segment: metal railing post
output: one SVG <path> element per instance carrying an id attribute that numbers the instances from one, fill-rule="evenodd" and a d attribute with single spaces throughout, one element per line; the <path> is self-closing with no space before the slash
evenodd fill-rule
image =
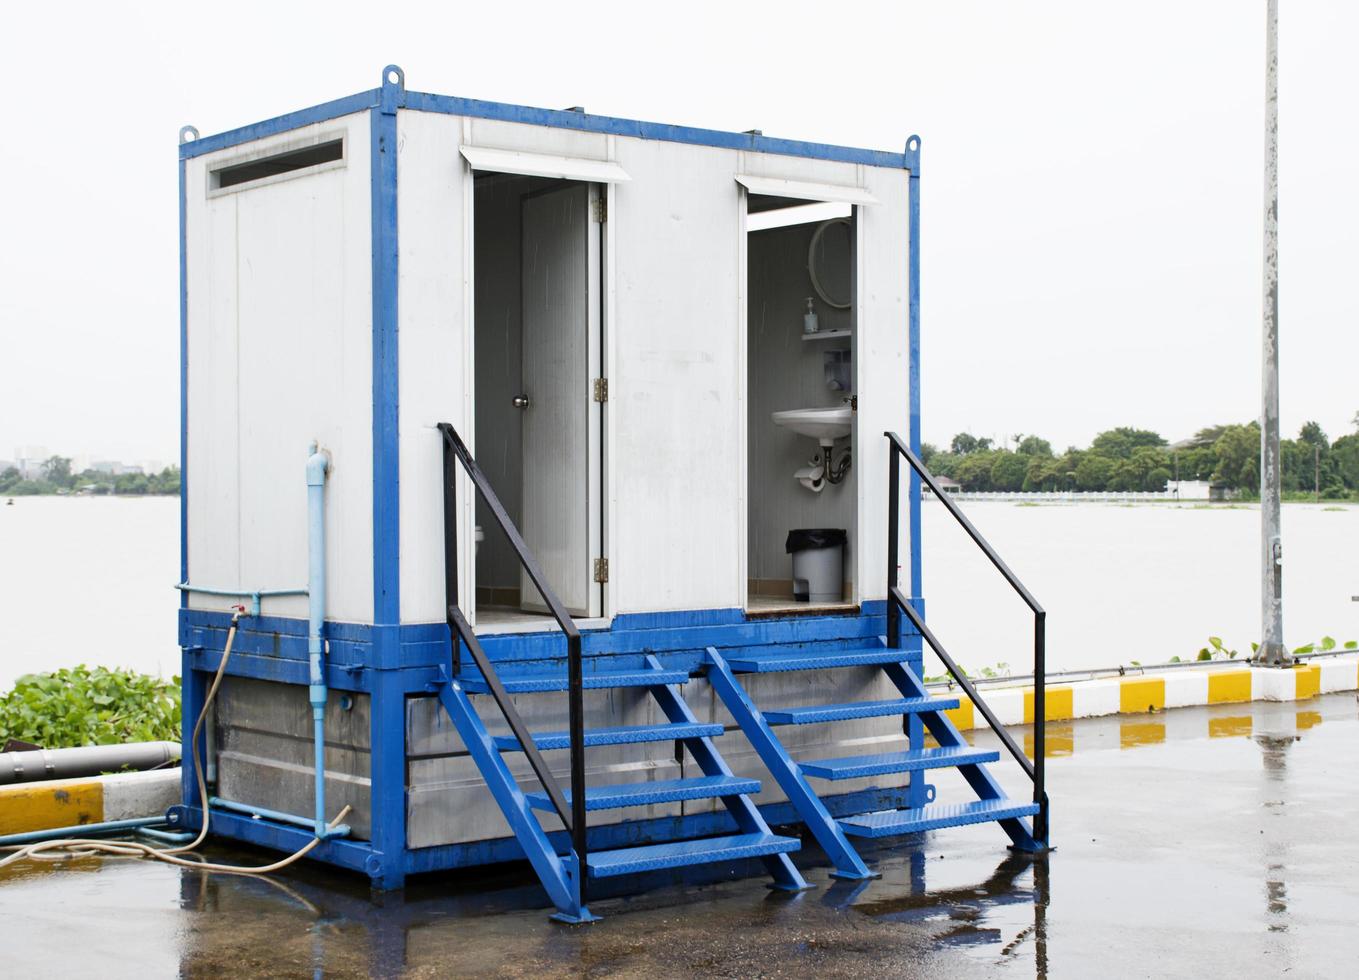
<path id="1" fill-rule="evenodd" d="M 1035 820 L 1034 838 L 1045 847 L 1048 841 L 1048 803 L 1045 788 L 1045 754 L 1046 702 L 1045 635 L 1046 613 L 1041 611 L 1035 614 L 1034 641 L 1034 801 L 1040 808 Z"/>
<path id="2" fill-rule="evenodd" d="M 456 459 L 448 441 L 443 439 L 443 480 L 444 484 L 443 507 L 444 529 L 445 600 L 446 611 L 459 607 L 456 487 Z M 458 674 L 461 668 L 461 641 L 450 613 L 448 619 L 452 647 L 453 673 Z"/>
<path id="3" fill-rule="evenodd" d="M 900 468 L 899 455 L 889 447 L 888 553 L 887 558 L 887 579 L 889 591 L 898 586 L 899 550 Z M 887 612 L 887 639 L 889 648 L 898 648 L 900 644 L 900 613 L 893 602 L 889 601 Z"/>
<path id="4" fill-rule="evenodd" d="M 584 732 L 582 642 L 579 633 L 568 636 L 569 726 L 570 748 L 570 773 L 573 846 L 579 861 L 577 880 L 579 902 L 583 907 L 587 901 L 587 883 L 588 875 Z"/>

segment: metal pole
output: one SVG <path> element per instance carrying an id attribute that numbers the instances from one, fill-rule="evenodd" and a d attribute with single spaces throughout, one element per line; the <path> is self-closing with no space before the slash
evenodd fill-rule
<path id="1" fill-rule="evenodd" d="M 1278 0 L 1267 0 L 1266 96 L 1265 101 L 1265 188 L 1263 276 L 1264 280 L 1262 346 L 1261 485 L 1262 555 L 1262 639 L 1253 660 L 1256 664 L 1281 667 L 1292 665 L 1292 659 L 1282 639 L 1282 575 L 1278 347 L 1278 237 L 1277 216 L 1278 190 L 1277 30 Z"/>

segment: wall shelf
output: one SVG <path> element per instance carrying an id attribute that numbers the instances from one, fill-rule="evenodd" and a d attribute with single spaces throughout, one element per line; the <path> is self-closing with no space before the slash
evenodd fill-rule
<path id="1" fill-rule="evenodd" d="M 810 341 L 824 339 L 850 338 L 854 334 L 851 328 L 843 328 L 841 329 L 823 330 L 812 333 L 803 333 L 802 336 L 803 341 Z"/>

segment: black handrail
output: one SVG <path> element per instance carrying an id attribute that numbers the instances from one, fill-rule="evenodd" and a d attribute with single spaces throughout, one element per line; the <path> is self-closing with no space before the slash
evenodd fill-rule
<path id="1" fill-rule="evenodd" d="M 450 423 L 437 424 L 443 438 L 444 475 L 445 594 L 448 621 L 452 642 L 454 674 L 461 670 L 460 645 L 466 645 L 487 686 L 523 750 L 535 774 L 572 839 L 578 865 L 576 877 L 580 904 L 585 904 L 588 864 L 584 750 L 583 674 L 581 634 L 550 585 L 486 477 Z M 543 761 L 532 738 L 459 606 L 455 460 L 460 463 L 486 504 L 566 638 L 567 648 L 571 800 L 569 808 L 557 781 Z"/>
<path id="2" fill-rule="evenodd" d="M 1030 778 L 1034 786 L 1033 800 L 1040 808 L 1034 820 L 1033 837 L 1046 848 L 1049 834 L 1048 799 L 1045 789 L 1045 634 L 1046 612 L 1029 591 L 938 483 L 911 448 L 894 432 L 886 434 L 891 450 L 889 454 L 888 639 L 891 646 L 898 646 L 900 638 L 900 621 L 898 608 L 905 613 Z M 1028 606 L 1034 615 L 1034 759 L 1030 761 L 909 603 L 898 584 L 898 555 L 900 488 L 899 457 L 903 457 Z"/>

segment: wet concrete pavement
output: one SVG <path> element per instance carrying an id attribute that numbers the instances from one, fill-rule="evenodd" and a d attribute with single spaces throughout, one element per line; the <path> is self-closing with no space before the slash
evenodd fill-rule
<path id="1" fill-rule="evenodd" d="M 1054 854 L 1038 861 L 1012 855 L 996 825 L 944 830 L 918 840 L 886 841 L 864 855 L 883 877 L 861 886 L 830 880 L 824 860 L 809 842 L 796 859 L 817 889 L 794 897 L 768 891 L 758 868 L 741 880 L 648 882 L 650 890 L 596 898 L 591 907 L 605 919 L 585 928 L 550 924 L 541 893 L 523 865 L 416 879 L 403 895 L 371 898 L 362 879 L 303 864 L 267 880 L 202 874 L 118 859 L 20 865 L 0 871 L 0 947 L 6 976 L 360 976 L 817 977 L 1012 976 L 1058 977 L 1349 976 L 1359 963 L 1359 702 L 1351 692 L 1286 704 L 1254 703 L 1049 725 Z M 1017 765 L 993 766 L 1011 794 L 1023 795 L 1026 783 Z M 966 799 L 956 774 L 936 774 L 941 799 Z M 258 861 L 260 853 L 215 846 L 207 852 L 217 860 Z"/>

